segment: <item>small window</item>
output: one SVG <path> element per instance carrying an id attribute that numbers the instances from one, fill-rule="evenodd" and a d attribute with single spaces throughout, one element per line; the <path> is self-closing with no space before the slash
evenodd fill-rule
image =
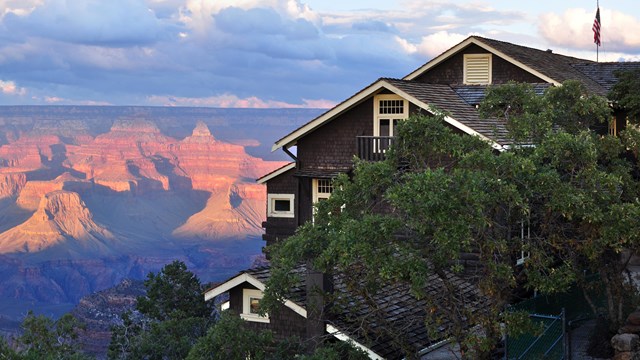
<path id="1" fill-rule="evenodd" d="M 320 201 L 328 199 L 333 191 L 333 185 L 331 179 L 313 179 L 313 202 L 316 203 Z"/>
<path id="2" fill-rule="evenodd" d="M 295 194 L 268 194 L 268 202 L 267 217 L 283 217 L 294 218 L 294 202 Z"/>
<path id="3" fill-rule="evenodd" d="M 243 289 L 243 310 L 241 315 L 240 313 L 241 318 L 248 321 L 259 322 L 270 322 L 268 315 L 262 316 L 259 315 L 260 304 L 263 294 L 260 290 L 254 289 Z"/>
<path id="4" fill-rule="evenodd" d="M 395 129 L 398 121 L 408 118 L 408 102 L 396 94 L 384 94 L 374 96 L 374 122 L 373 135 L 377 137 L 390 137 L 395 136 Z"/>
<path id="5" fill-rule="evenodd" d="M 464 54 L 464 66 L 463 75 L 465 84 L 491 84 L 492 80 L 492 58 L 491 54 Z"/>

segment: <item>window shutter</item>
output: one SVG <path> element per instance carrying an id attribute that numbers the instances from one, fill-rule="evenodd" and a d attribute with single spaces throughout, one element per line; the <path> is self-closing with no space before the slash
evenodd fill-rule
<path id="1" fill-rule="evenodd" d="M 474 55 L 468 54 L 465 57 L 464 66 L 465 84 L 491 84 L 491 54 Z"/>

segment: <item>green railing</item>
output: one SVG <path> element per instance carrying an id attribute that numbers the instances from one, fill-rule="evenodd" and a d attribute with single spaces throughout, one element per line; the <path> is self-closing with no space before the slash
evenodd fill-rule
<path id="1" fill-rule="evenodd" d="M 565 338 L 566 330 L 566 320 L 564 310 L 558 315 L 554 316 L 552 315 L 530 314 L 531 321 L 536 325 L 540 325 L 541 333 L 537 334 L 524 334 L 517 337 L 509 337 L 506 341 L 506 349 L 505 358 L 511 360 L 534 360 L 538 359 L 561 360 L 566 358 L 567 351 Z"/>

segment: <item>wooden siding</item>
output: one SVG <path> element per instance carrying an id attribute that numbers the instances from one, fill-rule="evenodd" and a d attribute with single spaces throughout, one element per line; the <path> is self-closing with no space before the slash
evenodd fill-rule
<path id="1" fill-rule="evenodd" d="M 297 192 L 298 182 L 294 175 L 296 169 L 292 169 L 282 174 L 267 181 L 267 194 L 294 194 L 294 213 L 297 216 L 293 218 L 271 217 L 267 216 L 266 221 L 262 224 L 265 231 L 262 237 L 268 246 L 285 239 L 293 234 L 298 225 L 298 221 L 297 217 L 299 200 Z"/>
<path id="2" fill-rule="evenodd" d="M 463 72 L 464 62 L 464 54 L 478 54 L 487 53 L 487 51 L 476 45 L 470 45 L 470 46 L 434 67 L 425 73 L 415 79 L 415 81 L 430 83 L 454 85 L 464 84 Z M 519 82 L 536 83 L 544 83 L 545 81 L 508 62 L 493 54 L 492 59 L 492 84 L 502 84 L 511 80 Z"/>
<path id="3" fill-rule="evenodd" d="M 276 339 L 281 340 L 295 336 L 302 339 L 306 338 L 306 319 L 283 305 L 278 312 L 269 315 L 270 319 L 270 323 L 264 323 L 245 321 L 246 326 L 253 330 L 260 331 L 269 330 L 273 332 Z M 236 314 L 242 313 L 243 292 L 243 288 L 250 289 L 257 289 L 246 282 L 240 286 L 235 287 L 229 291 L 230 297 L 230 306 L 229 310 Z"/>
<path id="4" fill-rule="evenodd" d="M 343 169 L 351 166 L 353 157 L 356 153 L 356 136 L 366 135 L 373 136 L 373 99 L 370 98 L 304 137 L 298 141 L 297 150 L 300 168 L 329 169 Z"/>

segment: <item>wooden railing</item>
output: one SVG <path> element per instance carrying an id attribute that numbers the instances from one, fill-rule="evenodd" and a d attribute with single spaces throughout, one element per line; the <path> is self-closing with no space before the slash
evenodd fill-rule
<path id="1" fill-rule="evenodd" d="M 394 144 L 394 137 L 388 136 L 357 136 L 356 139 L 357 155 L 360 159 L 368 161 L 381 161 L 385 159 L 385 152 Z"/>

